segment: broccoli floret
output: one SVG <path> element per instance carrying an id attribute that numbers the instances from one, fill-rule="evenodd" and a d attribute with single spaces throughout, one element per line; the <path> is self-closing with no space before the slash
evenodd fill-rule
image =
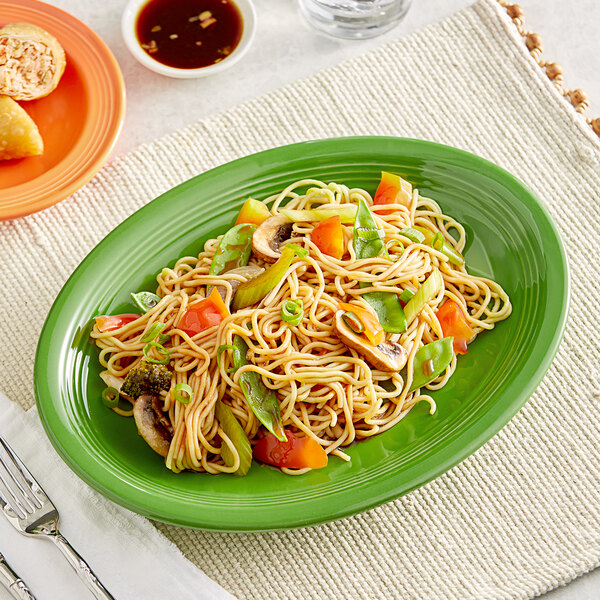
<path id="1" fill-rule="evenodd" d="M 171 373 L 165 365 L 149 363 L 142 360 L 138 365 L 130 370 L 120 390 L 121 393 L 129 396 L 134 399 L 145 394 L 158 395 L 161 390 L 169 391 L 171 384 Z"/>

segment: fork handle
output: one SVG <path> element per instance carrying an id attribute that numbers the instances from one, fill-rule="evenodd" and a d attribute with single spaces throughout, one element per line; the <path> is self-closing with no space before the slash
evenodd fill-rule
<path id="1" fill-rule="evenodd" d="M 64 536 L 57 532 L 50 536 L 52 540 L 57 546 L 77 573 L 78 577 L 83 581 L 94 597 L 100 600 L 115 600 L 113 596 L 110 594 L 99 580 L 86 562 L 70 544 Z"/>
<path id="2" fill-rule="evenodd" d="M 27 586 L 23 581 L 12 569 L 5 559 L 0 554 L 0 580 L 13 597 L 19 600 L 35 600 L 35 598 Z"/>

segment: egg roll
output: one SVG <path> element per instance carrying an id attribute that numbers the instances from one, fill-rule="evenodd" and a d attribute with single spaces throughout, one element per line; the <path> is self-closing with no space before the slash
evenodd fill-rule
<path id="1" fill-rule="evenodd" d="M 66 65 L 65 53 L 59 42 L 50 34 L 38 26 L 26 23 L 12 23 L 0 28 L 0 95 L 6 95 L 16 100 L 33 100 L 46 96 L 56 88 L 63 73 Z"/>
<path id="2" fill-rule="evenodd" d="M 5 160 L 40 155 L 43 151 L 43 141 L 36 124 L 22 107 L 8 96 L 0 96 L 0 160 Z"/>

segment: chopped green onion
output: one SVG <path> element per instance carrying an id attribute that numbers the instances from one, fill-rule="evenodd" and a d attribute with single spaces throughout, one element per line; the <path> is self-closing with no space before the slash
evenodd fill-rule
<path id="1" fill-rule="evenodd" d="M 117 406 L 119 401 L 119 392 L 116 388 L 112 387 L 108 387 L 103 390 L 102 394 L 102 398 L 103 404 L 109 408 L 113 408 Z"/>
<path id="2" fill-rule="evenodd" d="M 168 364 L 170 357 L 171 352 L 162 346 L 162 344 L 155 342 L 149 342 L 144 346 L 143 351 L 144 356 L 147 362 L 164 365 Z M 162 361 L 155 359 L 149 357 L 149 352 L 152 347 L 155 347 L 159 353 L 166 357 Z"/>
<path id="3" fill-rule="evenodd" d="M 231 344 L 221 344 L 217 350 L 216 357 L 218 367 L 220 367 L 220 360 L 221 356 L 224 351 L 229 349 L 231 350 L 235 350 L 235 346 Z"/>
<path id="4" fill-rule="evenodd" d="M 304 258 L 308 256 L 309 254 L 308 250 L 299 246 L 295 244 L 287 244 L 286 247 L 292 248 L 295 252 L 296 256 L 300 258 Z"/>
<path id="5" fill-rule="evenodd" d="M 384 231 L 380 229 L 374 229 L 363 227 L 358 227 L 357 231 L 360 237 L 365 241 L 369 242 L 375 240 L 384 239 L 385 235 Z"/>
<path id="6" fill-rule="evenodd" d="M 342 314 L 342 318 L 346 324 L 354 333 L 359 334 L 363 333 L 364 329 L 364 325 L 355 313 L 351 311 L 348 311 Z"/>
<path id="7" fill-rule="evenodd" d="M 443 250 L 444 240 L 443 235 L 439 232 L 437 232 L 434 236 L 432 240 L 431 245 L 435 250 L 441 251 Z"/>
<path id="8" fill-rule="evenodd" d="M 152 341 L 165 327 L 165 323 L 159 322 L 155 322 L 141 338 L 141 342 L 145 342 L 144 343 Z"/>
<path id="9" fill-rule="evenodd" d="M 399 296 L 399 300 L 404 303 L 406 304 L 415 294 L 410 290 L 409 289 L 405 289 Z"/>
<path id="10" fill-rule="evenodd" d="M 404 312 L 407 322 L 408 326 L 416 316 L 422 311 L 425 306 L 439 291 L 443 285 L 443 279 L 438 269 L 434 269 L 430 275 L 421 286 L 417 292 L 404 307 Z"/>
<path id="11" fill-rule="evenodd" d="M 145 312 L 149 311 L 150 309 L 154 307 L 160 302 L 161 298 L 157 295 L 150 292 L 144 291 L 137 293 L 131 293 L 131 296 L 134 302 L 139 308 Z"/>
<path id="12" fill-rule="evenodd" d="M 398 246 L 401 248 L 400 255 L 397 260 L 401 257 L 404 251 L 404 247 L 399 240 L 393 239 L 388 241 L 385 246 L 383 252 L 384 257 L 391 262 L 395 262 L 393 258 L 391 257 L 389 251 L 391 247 Z"/>
<path id="13" fill-rule="evenodd" d="M 193 391 L 191 387 L 186 383 L 181 383 L 174 386 L 174 396 L 175 400 L 185 405 L 189 404 L 193 398 Z"/>
<path id="14" fill-rule="evenodd" d="M 464 256 L 450 244 L 444 240 L 443 236 L 439 232 L 435 235 L 430 230 L 420 226 L 415 226 L 415 228 L 425 236 L 426 243 L 430 244 L 435 249 L 443 253 L 448 258 L 449 262 L 458 266 L 464 264 Z M 439 243 L 441 238 L 441 244 Z"/>
<path id="15" fill-rule="evenodd" d="M 171 334 L 163 334 L 161 333 L 158 338 L 160 343 L 163 343 L 171 340 Z"/>
<path id="16" fill-rule="evenodd" d="M 411 241 L 415 243 L 423 243 L 425 240 L 425 235 L 421 232 L 416 229 L 408 227 L 410 228 L 404 228 L 398 232 L 400 234 L 407 238 Z"/>
<path id="17" fill-rule="evenodd" d="M 285 321 L 289 323 L 294 326 L 298 326 L 302 319 L 304 314 L 303 305 L 302 299 L 298 299 L 292 300 L 290 299 L 283 303 L 281 310 L 281 318 Z"/>

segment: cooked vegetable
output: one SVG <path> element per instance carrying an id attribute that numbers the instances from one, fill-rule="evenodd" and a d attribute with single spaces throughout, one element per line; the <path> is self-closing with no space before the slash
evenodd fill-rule
<path id="1" fill-rule="evenodd" d="M 349 328 L 344 320 L 344 311 L 341 310 L 336 312 L 333 325 L 333 330 L 344 344 L 357 352 L 374 367 L 379 370 L 389 372 L 397 372 L 405 366 L 407 358 L 407 353 L 403 346 L 395 342 L 387 341 L 383 341 L 379 344 L 375 346 L 367 341 L 363 336 L 356 333 Z"/>
<path id="2" fill-rule="evenodd" d="M 233 269 L 222 274 L 221 278 L 228 281 L 232 289 L 232 298 L 234 297 L 237 290 L 241 284 L 256 277 L 265 271 L 264 268 L 256 266 L 248 266 L 248 265 Z M 224 302 L 226 301 L 226 293 L 227 291 L 224 285 L 214 284 Z M 238 275 L 243 277 L 243 281 L 234 276 Z"/>
<path id="3" fill-rule="evenodd" d="M 430 300 L 436 295 L 444 284 L 440 271 L 435 268 L 422 285 L 404 307 L 404 312 L 408 326 L 416 316 L 420 313 L 427 303 Z"/>
<path id="4" fill-rule="evenodd" d="M 219 400 L 215 406 L 215 414 L 223 431 L 227 436 L 235 448 L 238 454 L 240 463 L 238 468 L 233 475 L 243 476 L 247 473 L 251 466 L 252 460 L 252 449 L 246 433 L 234 414 L 230 407 Z M 234 456 L 228 445 L 223 442 L 221 446 L 221 455 L 226 465 L 231 467 L 235 462 Z"/>
<path id="5" fill-rule="evenodd" d="M 296 256 L 307 256 L 306 250 L 293 244 L 287 244 L 282 251 L 279 259 L 265 271 L 256 277 L 244 283 L 239 286 L 233 300 L 232 307 L 234 311 L 250 306 L 257 303 L 261 300 L 280 282 Z"/>
<path id="6" fill-rule="evenodd" d="M 412 198 L 412 185 L 407 181 L 403 179 L 399 176 L 388 172 L 382 172 L 382 176 L 374 198 L 374 205 L 395 204 L 402 204 L 409 207 Z M 383 214 L 389 214 L 393 212 L 393 208 L 387 211 L 378 211 Z"/>
<path id="7" fill-rule="evenodd" d="M 293 222 L 306 222 L 323 221 L 332 217 L 339 216 L 341 223 L 350 224 L 354 222 L 356 215 L 357 207 L 352 204 L 340 204 L 315 209 L 297 210 L 284 208 L 280 208 L 279 212 Z"/>
<path id="8" fill-rule="evenodd" d="M 220 323 L 226 317 L 230 314 L 224 303 L 222 298 L 217 289 L 213 288 L 209 296 L 190 306 L 180 319 L 177 327 L 192 337 L 203 331 Z"/>
<path id="9" fill-rule="evenodd" d="M 385 333 L 383 328 L 379 322 L 376 315 L 364 308 L 355 304 L 343 303 L 338 304 L 342 310 L 347 311 L 342 316 L 347 325 L 357 334 L 363 333 L 371 344 L 376 346 L 384 341 L 385 337 Z M 347 313 L 351 313 L 357 317 L 362 325 L 362 330 L 358 331 L 348 323 Z"/>
<path id="10" fill-rule="evenodd" d="M 365 201 L 361 198 L 358 203 L 354 228 L 354 240 L 353 244 L 357 259 L 369 258 L 378 256 L 386 249 L 383 241 L 384 233 L 377 225 Z M 362 296 L 374 309 L 385 332 L 400 333 L 406 330 L 407 322 L 396 293 L 391 292 L 371 292 Z M 370 283 L 360 282 L 360 287 L 368 287 Z"/>
<path id="11" fill-rule="evenodd" d="M 340 218 L 339 216 L 333 216 L 319 223 L 310 234 L 310 238 L 322 253 L 337 259 L 341 259 L 344 253 L 344 236 Z"/>
<path id="12" fill-rule="evenodd" d="M 452 337 L 445 337 L 445 338 L 437 340 L 422 347 L 416 352 L 413 364 L 413 380 L 409 391 L 411 392 L 427 384 L 440 375 L 448 366 L 451 362 L 454 355 L 453 350 L 453 341 Z"/>
<path id="13" fill-rule="evenodd" d="M 425 243 L 431 246 L 435 249 L 441 252 L 448 257 L 449 262 L 458 266 L 464 264 L 464 258 L 460 252 L 459 252 L 447 242 L 446 242 L 441 234 L 435 234 L 428 229 L 420 226 L 415 226 L 415 229 L 423 234 L 425 238 Z"/>
<path id="14" fill-rule="evenodd" d="M 102 394 L 102 398 L 103 404 L 109 408 L 113 408 L 117 406 L 119 401 L 119 390 L 113 387 L 108 387 L 103 390 Z"/>
<path id="15" fill-rule="evenodd" d="M 169 361 L 170 357 L 170 351 L 164 347 L 161 343 L 157 342 L 148 342 L 143 348 L 142 352 L 146 361 L 150 363 L 163 365 L 167 365 Z M 163 356 L 164 358 L 160 360 L 151 357 L 150 354 L 152 348 L 155 348 L 157 353 Z"/>
<path id="16" fill-rule="evenodd" d="M 265 386 L 260 375 L 254 371 L 249 371 L 239 374 L 239 384 L 252 411 L 261 423 L 280 440 L 285 441 L 286 437 L 282 425 L 279 404 L 275 392 Z M 252 363 L 247 360 L 247 355 L 249 347 L 241 336 L 235 335 L 233 341 L 232 360 L 235 370 Z"/>
<path id="17" fill-rule="evenodd" d="M 134 419 L 139 433 L 153 450 L 163 457 L 167 457 L 173 435 L 173 428 L 169 420 L 163 413 L 160 400 L 156 395 L 144 394 L 134 401 L 133 412 Z"/>
<path id="18" fill-rule="evenodd" d="M 154 307 L 160 302 L 161 298 L 157 295 L 150 292 L 144 291 L 137 293 L 131 293 L 131 296 L 134 302 L 142 311 L 147 312 Z"/>
<path id="19" fill-rule="evenodd" d="M 378 227 L 365 201 L 361 198 L 359 199 L 354 224 L 354 237 L 353 242 L 355 254 L 358 260 L 366 258 L 378 257 L 384 251 L 385 245 L 383 241 L 385 232 Z"/>
<path id="20" fill-rule="evenodd" d="M 158 395 L 160 391 L 169 391 L 171 384 L 171 373 L 166 366 L 159 364 L 152 364 L 142 360 L 135 366 L 128 373 L 123 384 L 120 389 L 120 393 L 134 400 L 143 394 Z"/>
<path id="21" fill-rule="evenodd" d="M 99 332 L 102 333 L 119 329 L 129 323 L 137 319 L 141 316 L 137 314 L 122 314 L 118 315 L 103 315 L 94 318 Z"/>
<path id="22" fill-rule="evenodd" d="M 235 226 L 226 232 L 220 242 L 214 256 L 210 267 L 209 274 L 214 275 L 220 275 L 228 271 L 247 265 L 250 256 L 252 251 L 252 237 L 257 228 L 255 225 L 244 223 Z"/>
<path id="23" fill-rule="evenodd" d="M 140 341 L 145 343 L 154 340 L 165 327 L 165 323 L 159 322 L 155 322 L 146 332 L 142 337 Z"/>
<path id="24" fill-rule="evenodd" d="M 252 250 L 257 257 L 269 262 L 275 262 L 281 255 L 280 247 L 282 243 L 290 238 L 292 231 L 292 222 L 285 217 L 281 216 L 271 217 L 265 221 L 257 228 L 252 237 Z"/>
<path id="25" fill-rule="evenodd" d="M 407 289 L 404 289 L 402 293 L 398 297 L 400 301 L 401 302 L 405 304 L 412 298 L 413 298 L 415 294 L 411 290 Z"/>
<path id="26" fill-rule="evenodd" d="M 466 354 L 468 347 L 468 342 L 474 337 L 474 332 L 469 324 L 467 319 L 461 306 L 452 299 L 447 299 L 438 310 L 436 315 L 441 326 L 444 336 L 449 336 L 453 337 L 453 348 L 455 353 L 460 354 Z"/>
<path id="27" fill-rule="evenodd" d="M 236 220 L 235 225 L 244 224 L 249 224 L 260 225 L 267 219 L 271 217 L 271 214 L 268 207 L 264 203 L 251 198 L 248 198 L 245 202 Z"/>
<path id="28" fill-rule="evenodd" d="M 254 458 L 258 461 L 280 467 L 296 469 L 310 468 L 317 469 L 327 466 L 328 460 L 327 454 L 320 444 L 310 437 L 298 437 L 290 431 L 286 431 L 287 441 L 281 441 L 271 434 L 267 434 L 254 446 L 253 453 Z"/>
<path id="29" fill-rule="evenodd" d="M 294 326 L 298 326 L 302 320 L 304 312 L 303 307 L 303 303 L 302 299 L 295 299 L 293 300 L 288 300 L 283 303 L 281 310 L 281 318 L 285 321 Z"/>
<path id="30" fill-rule="evenodd" d="M 420 231 L 416 229 L 412 228 L 402 228 L 398 233 L 411 241 L 415 243 L 423 243 L 425 240 L 425 235 Z"/>
<path id="31" fill-rule="evenodd" d="M 185 383 L 181 383 L 174 386 L 173 391 L 174 396 L 175 400 L 185 405 L 191 403 L 193 399 L 193 391 L 190 385 Z"/>

